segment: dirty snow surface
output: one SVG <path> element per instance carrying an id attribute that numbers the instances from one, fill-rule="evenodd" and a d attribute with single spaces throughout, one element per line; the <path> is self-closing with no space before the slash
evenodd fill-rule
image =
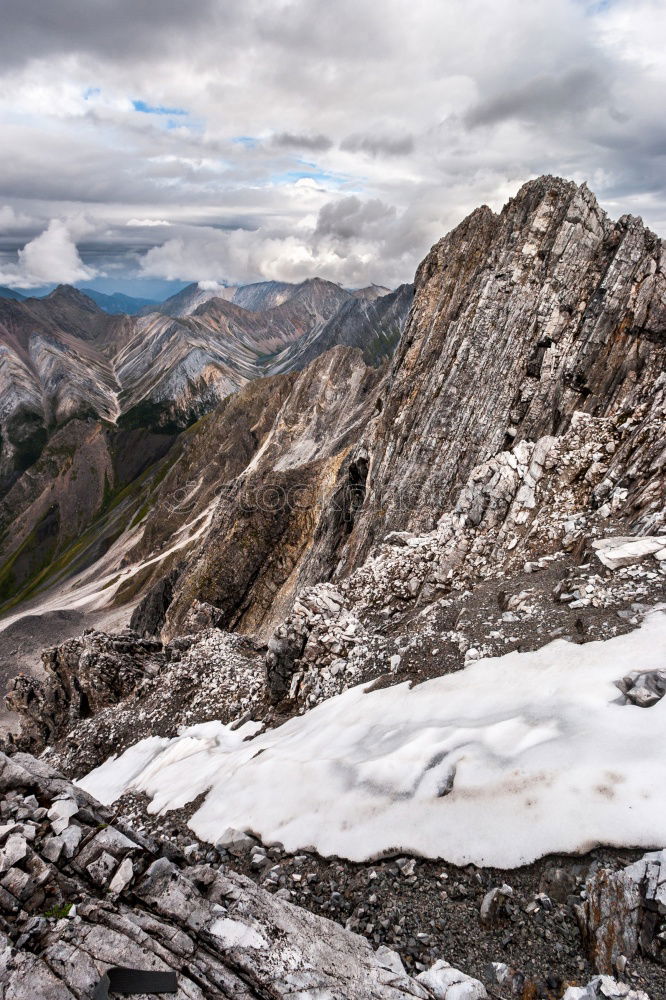
<path id="1" fill-rule="evenodd" d="M 233 732 L 218 722 L 187 728 L 174 739 L 147 739 L 89 774 L 79 784 L 107 804 L 129 788 L 147 793 L 154 813 L 177 808 L 209 792 L 189 823 L 198 837 L 214 843 L 227 827 L 254 832 L 268 842 L 280 840 L 288 851 L 307 848 L 360 861 L 391 851 L 411 852 L 452 862 L 511 868 L 552 852 L 583 852 L 598 844 L 649 847 L 666 843 L 666 697 L 647 709 L 627 703 L 613 683 L 629 673 L 659 669 L 666 665 L 666 613 L 657 609 L 634 632 L 604 641 L 578 645 L 558 640 L 536 651 L 479 660 L 458 673 L 437 678 L 410 689 L 408 683 L 369 693 L 359 685 L 264 734 L 251 722 Z"/>

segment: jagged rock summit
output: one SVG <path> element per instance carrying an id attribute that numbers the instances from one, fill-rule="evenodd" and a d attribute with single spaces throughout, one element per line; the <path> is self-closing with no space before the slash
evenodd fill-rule
<path id="1" fill-rule="evenodd" d="M 371 410 L 358 411 L 354 444 L 341 455 L 335 482 L 318 496 L 307 526 L 317 517 L 312 543 L 294 559 L 294 540 L 279 567 L 275 565 L 276 548 L 271 544 L 271 558 L 252 571 L 253 593 L 258 595 L 264 575 L 271 593 L 291 600 L 301 586 L 329 579 L 343 579 L 359 567 L 390 530 L 431 531 L 459 504 L 468 505 L 466 527 L 495 530 L 484 539 L 500 564 L 519 540 L 529 537 L 539 510 L 528 491 L 583 427 L 613 434 L 587 477 L 592 505 L 599 507 L 617 490 L 627 490 L 622 515 L 630 531 L 650 530 L 663 523 L 664 471 L 662 452 L 663 389 L 660 380 L 666 361 L 666 285 L 663 243 L 638 220 L 627 216 L 613 224 L 586 187 L 547 176 L 527 183 L 498 215 L 480 208 L 433 248 L 417 272 L 413 308 L 390 370 L 373 394 Z M 228 546 L 228 529 L 239 514 L 232 500 L 213 519 L 217 530 L 192 553 L 188 595 L 226 607 L 211 566 L 222 562 L 236 564 L 241 588 L 244 569 Z M 284 471 L 299 465 L 281 456 L 292 444 L 282 433 L 280 444 L 264 450 L 250 475 L 236 479 L 246 507 L 257 494 L 257 481 L 285 489 Z M 528 467 L 520 498 L 526 508 L 518 522 L 500 527 L 513 499 L 512 470 L 501 468 L 513 450 Z M 252 605 L 253 594 L 238 590 L 228 622 L 237 622 L 238 608 Z M 506 480 L 503 495 L 492 498 L 483 482 L 494 484 L 498 475 Z M 187 608 L 179 600 L 174 605 L 174 630 Z M 294 516 L 287 503 L 282 505 L 281 526 Z M 304 373 L 298 385 L 317 378 L 316 366 Z M 343 498 L 351 493 L 356 499 L 352 510 Z M 308 424 L 302 409 L 296 427 Z M 276 441 L 277 423 L 268 440 Z M 199 577 L 206 585 L 191 587 Z"/>

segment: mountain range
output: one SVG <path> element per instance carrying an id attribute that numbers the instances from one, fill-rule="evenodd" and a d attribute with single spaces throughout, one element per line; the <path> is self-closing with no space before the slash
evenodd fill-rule
<path id="1" fill-rule="evenodd" d="M 301 369 L 313 358 L 339 343 L 360 348 L 369 364 L 378 366 L 393 352 L 411 303 L 411 285 L 390 293 L 376 287 L 352 293 L 319 278 L 295 285 L 267 282 L 225 290 L 229 299 L 203 292 L 194 284 L 163 304 L 161 310 L 133 316 L 107 314 L 91 297 L 69 286 L 60 286 L 44 298 L 0 299 L 0 441 L 0 525 L 7 527 L 0 543 L 0 595 L 7 598 L 44 570 L 121 489 L 125 489 L 153 463 L 162 457 L 184 430 L 252 380 Z M 67 473 L 70 461 L 78 471 Z M 44 531 L 51 541 L 42 545 Z"/>

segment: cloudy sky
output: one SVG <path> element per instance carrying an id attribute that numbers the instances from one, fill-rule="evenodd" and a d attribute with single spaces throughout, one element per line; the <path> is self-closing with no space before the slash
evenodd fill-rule
<path id="1" fill-rule="evenodd" d="M 317 274 L 348 285 L 408 281 L 430 245 L 480 203 L 498 209 L 526 178 L 550 172 L 588 182 L 610 214 L 638 213 L 657 231 L 666 236 L 666 2 L 660 0 L 162 0 L 1 0 L 0 67 L 0 283 L 28 289 L 63 282 L 157 292 L 166 282 L 300 279 Z"/>

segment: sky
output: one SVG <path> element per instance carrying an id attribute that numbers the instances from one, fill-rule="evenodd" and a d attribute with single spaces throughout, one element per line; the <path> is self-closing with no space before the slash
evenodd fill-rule
<path id="1" fill-rule="evenodd" d="M 610 215 L 639 214 L 657 232 L 666 236 L 666 0 L 341 0 L 1 0 L 0 70 L 0 284 L 28 290 L 62 282 L 153 295 L 189 281 L 233 283 L 270 279 L 297 281 L 317 275 L 353 288 L 373 282 L 390 286 L 409 280 L 431 245 L 482 202 L 498 210 L 526 179 L 548 172 L 588 183 Z"/>

